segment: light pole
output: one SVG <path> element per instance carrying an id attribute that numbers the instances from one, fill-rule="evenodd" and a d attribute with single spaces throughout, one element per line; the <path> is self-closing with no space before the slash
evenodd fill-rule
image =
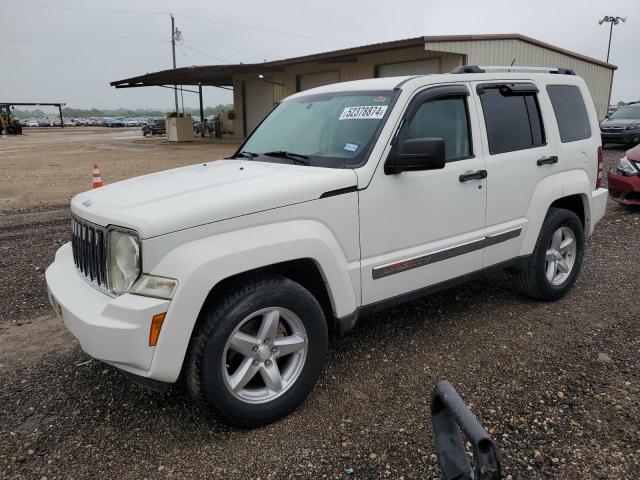
<path id="1" fill-rule="evenodd" d="M 613 25 L 617 25 L 621 22 L 626 22 L 627 17 L 613 16 L 605 16 L 597 22 L 601 25 L 606 22 L 610 22 L 610 30 L 608 46 L 607 55 L 607 62 L 609 62 L 610 51 L 612 35 Z"/>

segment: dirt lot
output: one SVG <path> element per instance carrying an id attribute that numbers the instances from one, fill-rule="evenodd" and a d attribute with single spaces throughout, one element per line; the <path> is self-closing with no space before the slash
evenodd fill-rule
<path id="1" fill-rule="evenodd" d="M 67 204 L 72 195 L 92 188 L 92 163 L 98 163 L 104 181 L 110 183 L 115 181 L 169 168 L 222 158 L 233 152 L 238 144 L 228 140 L 197 139 L 193 142 L 183 143 L 169 143 L 164 136 L 142 137 L 141 128 L 126 128 L 110 129 L 98 127 L 71 127 L 63 129 L 57 128 L 26 129 L 23 136 L 0 136 L 1 167 L 0 174 L 0 210 Z"/>
<path id="2" fill-rule="evenodd" d="M 438 471 L 431 447 L 431 428 L 427 419 L 431 388 L 440 378 L 450 379 L 497 441 L 506 478 L 640 478 L 640 325 L 635 291 L 640 283 L 637 254 L 640 249 L 640 212 L 610 204 L 606 216 L 589 242 L 583 271 L 575 289 L 565 299 L 554 303 L 532 302 L 513 291 L 507 274 L 493 276 L 363 319 L 350 336 L 332 343 L 327 369 L 308 400 L 295 413 L 274 425 L 254 431 L 230 430 L 198 412 L 179 388 L 165 394 L 153 393 L 131 384 L 113 368 L 89 359 L 49 310 L 44 292 L 43 273 L 58 245 L 67 241 L 68 211 L 51 207 L 18 211 L 5 209 L 0 219 L 0 289 L 3 299 L 0 310 L 0 478 L 401 478 L 437 478 Z M 68 149 L 86 152 L 76 156 L 76 185 L 81 186 L 96 151 L 101 153 L 105 167 L 112 162 L 114 179 L 127 174 L 115 168 L 132 151 L 147 168 L 173 166 L 169 151 L 184 149 L 197 162 L 209 153 L 202 145 L 160 146 L 158 140 L 125 139 L 122 151 L 113 146 L 106 154 L 90 140 L 90 146 L 53 136 L 51 147 L 38 132 L 36 145 L 0 159 L 18 177 L 22 155 L 31 158 L 27 172 L 43 172 L 43 164 L 64 164 Z M 41 194 L 32 188 L 17 193 L 20 208 L 37 204 Z M 66 200 L 73 190 L 64 186 L 48 193 L 48 203 Z M 606 150 L 606 165 L 612 165 L 623 151 Z"/>

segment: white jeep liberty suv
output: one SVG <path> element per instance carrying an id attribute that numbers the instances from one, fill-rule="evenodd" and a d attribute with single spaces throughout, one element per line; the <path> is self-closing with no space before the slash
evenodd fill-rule
<path id="1" fill-rule="evenodd" d="M 372 79 L 340 83 L 298 93 L 280 102 L 230 158 L 133 178 L 80 194 L 72 199 L 72 241 L 60 248 L 45 275 L 52 304 L 85 352 L 124 371 L 141 384 L 163 390 L 182 375 L 194 399 L 232 425 L 251 427 L 270 423 L 292 411 L 309 393 L 323 369 L 330 332 L 340 334 L 352 328 L 358 317 L 469 279 L 478 274 L 510 268 L 524 294 L 543 300 L 559 300 L 573 285 L 582 265 L 585 241 L 605 212 L 608 190 L 601 188 L 602 156 L 598 118 L 584 81 L 567 69 L 462 67 L 450 74 Z"/>

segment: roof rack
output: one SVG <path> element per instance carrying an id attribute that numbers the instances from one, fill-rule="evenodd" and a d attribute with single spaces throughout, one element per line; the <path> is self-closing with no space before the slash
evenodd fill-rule
<path id="1" fill-rule="evenodd" d="M 454 74 L 478 73 L 497 72 L 524 73 L 547 73 L 569 75 L 576 75 L 575 70 L 558 67 L 544 67 L 522 66 L 487 66 L 465 65 L 456 67 L 451 73 Z"/>

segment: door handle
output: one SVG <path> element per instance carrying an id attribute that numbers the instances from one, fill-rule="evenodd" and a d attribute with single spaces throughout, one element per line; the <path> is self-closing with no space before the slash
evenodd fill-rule
<path id="1" fill-rule="evenodd" d="M 558 157 L 556 156 L 549 156 L 547 157 L 542 157 L 537 160 L 537 164 L 538 166 L 547 165 L 558 163 Z"/>
<path id="2" fill-rule="evenodd" d="M 459 177 L 459 182 L 464 182 L 472 180 L 479 180 L 483 179 L 487 177 L 487 171 L 485 170 L 476 170 L 478 171 L 461 174 Z"/>

